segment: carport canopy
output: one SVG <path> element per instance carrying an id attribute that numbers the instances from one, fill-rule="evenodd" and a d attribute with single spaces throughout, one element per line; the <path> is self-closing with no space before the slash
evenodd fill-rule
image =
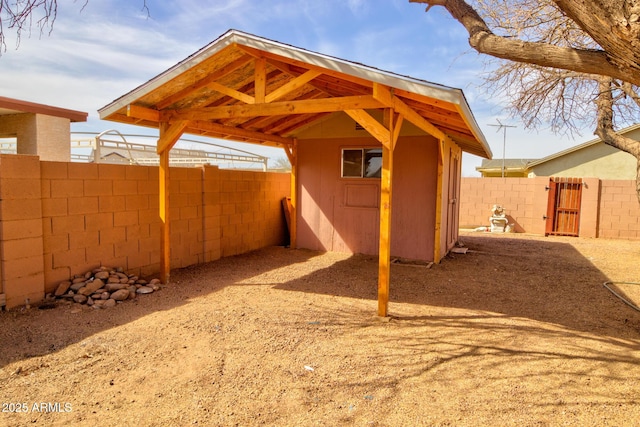
<path id="1" fill-rule="evenodd" d="M 378 288 L 378 315 L 387 316 L 390 260 L 391 199 L 393 152 L 402 124 L 406 120 L 440 141 L 439 149 L 445 141 L 456 144 L 464 151 L 482 157 L 491 158 L 491 151 L 474 118 L 461 90 L 385 71 L 277 42 L 232 29 L 210 44 L 154 78 L 99 110 L 101 119 L 159 129 L 158 151 L 160 163 L 161 274 L 163 282 L 168 283 L 170 274 L 169 151 L 184 133 L 283 148 L 291 163 L 291 203 L 292 207 L 291 246 L 296 246 L 297 135 L 332 113 L 345 112 L 381 143 L 383 151 L 383 166 L 381 182 L 379 269 Z M 375 110 L 384 111 L 381 123 L 371 113 Z"/>

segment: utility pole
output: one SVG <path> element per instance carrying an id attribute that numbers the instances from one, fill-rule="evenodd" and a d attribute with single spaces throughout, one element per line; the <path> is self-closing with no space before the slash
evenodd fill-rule
<path id="1" fill-rule="evenodd" d="M 503 129 L 503 145 L 502 166 L 502 178 L 506 177 L 505 176 L 505 162 L 506 140 L 506 132 L 507 128 L 515 128 L 518 126 L 505 125 L 498 119 L 495 120 L 499 123 L 497 125 L 495 124 L 488 124 L 488 126 L 498 127 L 497 132 L 498 132 Z"/>

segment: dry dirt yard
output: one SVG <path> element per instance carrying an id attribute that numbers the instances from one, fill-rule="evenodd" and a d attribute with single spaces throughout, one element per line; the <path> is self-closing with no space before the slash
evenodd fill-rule
<path id="1" fill-rule="evenodd" d="M 172 273 L 172 283 L 157 292 L 101 310 L 64 304 L 52 309 L 13 310 L 0 313 L 0 425 L 251 426 L 357 425 L 362 426 L 557 426 L 632 426 L 640 421 L 640 313 L 613 295 L 603 282 L 639 282 L 640 248 L 639 242 L 464 233 L 460 238 L 470 252 L 452 255 L 431 268 L 401 264 L 392 265 L 390 320 L 375 317 L 377 261 L 374 257 L 271 248 Z M 616 290 L 640 304 L 640 285 L 618 285 Z"/>

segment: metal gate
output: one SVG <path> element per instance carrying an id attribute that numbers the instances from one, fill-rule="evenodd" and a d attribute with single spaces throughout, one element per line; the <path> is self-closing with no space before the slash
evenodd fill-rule
<path id="1" fill-rule="evenodd" d="M 579 236 L 580 212 L 581 199 L 582 191 L 582 178 L 550 178 L 548 189 L 548 199 L 545 235 Z"/>

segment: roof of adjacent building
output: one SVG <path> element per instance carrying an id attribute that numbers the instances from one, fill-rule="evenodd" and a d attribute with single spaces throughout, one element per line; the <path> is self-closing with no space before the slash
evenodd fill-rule
<path id="1" fill-rule="evenodd" d="M 603 142 L 599 137 L 586 142 L 552 154 L 543 158 L 537 159 L 504 159 L 505 168 L 514 171 L 520 171 L 524 172 L 531 168 L 542 164 L 582 150 Z M 503 159 L 483 159 L 481 165 L 475 169 L 480 172 L 500 171 L 502 167 L 502 163 Z M 640 129 L 640 124 L 635 124 L 617 131 L 617 134 L 624 135 L 633 131 Z"/>
<path id="2" fill-rule="evenodd" d="M 88 113 L 84 112 L 56 107 L 47 105 L 10 98 L 0 96 L 0 115 L 4 115 L 26 113 L 39 114 L 69 119 L 72 122 L 83 122 L 87 120 Z"/>

